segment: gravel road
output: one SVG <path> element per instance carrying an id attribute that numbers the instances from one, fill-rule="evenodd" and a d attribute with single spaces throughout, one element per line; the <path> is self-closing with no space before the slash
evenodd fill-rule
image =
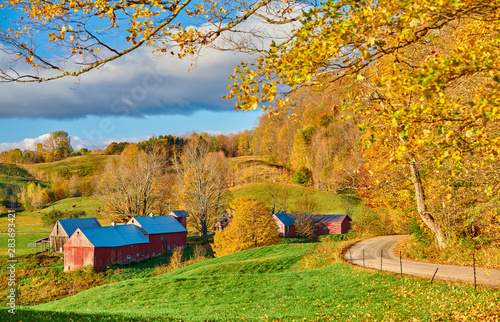
<path id="1" fill-rule="evenodd" d="M 399 253 L 396 257 L 394 251 L 397 245 L 400 240 L 409 236 L 387 236 L 377 237 L 365 240 L 354 245 L 346 252 L 345 259 L 355 265 L 363 266 L 374 269 L 397 273 L 401 273 L 401 265 L 403 274 L 414 275 L 424 277 L 431 278 L 438 269 L 434 279 L 450 280 L 470 283 L 474 283 L 474 271 L 473 267 L 438 264 L 410 261 L 404 259 L 400 262 Z M 500 287 L 500 270 L 476 267 L 476 280 L 478 284 L 496 287 Z"/>

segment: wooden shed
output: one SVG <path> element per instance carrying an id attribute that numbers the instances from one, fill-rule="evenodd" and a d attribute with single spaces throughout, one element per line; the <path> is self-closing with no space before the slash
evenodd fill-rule
<path id="1" fill-rule="evenodd" d="M 96 272 L 100 272 L 107 266 L 115 264 L 122 265 L 148 258 L 151 256 L 150 249 L 150 244 L 148 238 L 137 226 L 131 225 L 121 225 L 117 226 L 113 226 L 93 228 L 78 228 L 75 232 L 69 239 L 64 246 L 64 271 L 68 271 L 77 269 L 81 267 L 91 265 Z"/>
<path id="2" fill-rule="evenodd" d="M 301 215 L 309 215 L 314 225 L 315 229 L 314 233 L 317 235 L 334 234 L 344 234 L 349 231 L 351 219 L 348 215 L 311 215 L 307 213 Z M 281 213 L 272 215 L 275 221 L 278 226 L 278 230 L 281 237 L 290 237 L 297 236 L 297 231 L 295 225 L 295 219 L 298 214 L 292 214 Z"/>
<path id="3" fill-rule="evenodd" d="M 96 218 L 80 218 L 76 219 L 66 219 L 58 220 L 55 225 L 49 236 L 50 245 L 54 251 L 59 252 L 63 252 L 63 246 L 75 231 L 79 228 L 92 228 L 101 227 L 101 225 Z"/>
<path id="4" fill-rule="evenodd" d="M 189 217 L 189 215 L 186 211 L 182 210 L 173 210 L 175 211 L 170 211 L 168 215 L 171 216 L 172 216 L 178 220 L 182 225 L 185 229 L 187 226 L 187 217 Z"/>
<path id="5" fill-rule="evenodd" d="M 186 228 L 182 226 L 176 218 L 172 216 L 153 216 L 151 215 L 147 217 L 132 217 L 126 225 L 134 225 L 140 228 L 144 233 L 149 235 L 150 246 L 150 252 L 153 256 L 172 250 L 176 247 L 180 247 L 185 248 L 187 245 L 187 232 Z"/>

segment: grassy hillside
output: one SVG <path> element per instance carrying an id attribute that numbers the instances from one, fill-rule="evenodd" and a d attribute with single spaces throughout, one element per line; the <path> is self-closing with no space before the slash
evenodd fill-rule
<path id="1" fill-rule="evenodd" d="M 495 320 L 500 318 L 498 292 L 491 289 L 482 288 L 475 294 L 473 287 L 441 282 L 430 283 L 426 280 L 358 269 L 338 262 L 319 269 L 305 269 L 304 261 L 323 256 L 321 250 L 324 244 L 290 244 L 259 248 L 203 262 L 152 278 L 133 279 L 97 287 L 60 300 L 31 308 L 20 308 L 16 316 L 16 320 L 45 321 L 91 320 L 118 321 L 208 321 L 262 320 L 273 321 L 371 321 L 476 320 Z M 0 313 L 1 320 L 11 320 L 4 308 Z"/>
<path id="2" fill-rule="evenodd" d="M 26 166 L 29 172 L 35 175 L 39 179 L 45 181 L 50 181 L 51 177 L 55 174 L 64 179 L 69 179 L 74 175 L 75 175 L 81 178 L 87 178 L 104 168 L 107 160 L 117 156 L 95 155 L 86 155 L 84 156 L 72 157 L 59 161 L 47 163 L 32 164 Z"/>
<path id="3" fill-rule="evenodd" d="M 254 182 L 273 182 L 277 180 L 287 180 L 292 174 L 290 170 L 284 166 L 270 162 L 266 158 L 255 156 L 243 156 L 239 157 L 230 158 L 231 166 L 231 170 L 229 180 L 233 185 L 239 185 Z"/>
<path id="4" fill-rule="evenodd" d="M 0 177 L 9 177 L 13 178 L 30 179 L 34 179 L 30 173 L 25 169 L 21 167 L 14 164 L 0 164 Z"/>
<path id="5" fill-rule="evenodd" d="M 316 213 L 323 214 L 345 214 L 347 210 L 352 211 L 355 217 L 361 206 L 360 204 L 361 200 L 355 196 L 334 194 L 320 191 L 295 185 L 291 185 L 274 183 L 253 183 L 235 187 L 230 190 L 234 198 L 243 196 L 264 201 L 269 208 L 271 205 L 271 199 L 270 190 L 273 186 L 285 190 L 288 194 L 286 211 L 293 212 L 300 208 L 300 204 L 303 200 L 303 196 L 307 195 L 316 202 Z"/>

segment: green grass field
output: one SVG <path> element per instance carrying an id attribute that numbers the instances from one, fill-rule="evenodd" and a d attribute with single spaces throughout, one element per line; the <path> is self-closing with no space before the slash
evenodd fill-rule
<path id="1" fill-rule="evenodd" d="M 72 320 L 89 321 L 93 320 L 116 321 L 314 321 L 415 321 L 482 320 L 498 321 L 500 311 L 498 291 L 480 287 L 476 293 L 471 286 L 437 281 L 431 284 L 426 280 L 353 268 L 343 263 L 334 263 L 319 269 L 301 269 L 304 258 L 311 255 L 322 244 L 289 244 L 254 249 L 196 264 L 152 278 L 138 278 L 96 287 L 67 298 L 37 306 L 20 308 L 15 318 L 9 315 L 5 309 L 0 310 L 0 318 L 4 321 L 67 321 Z"/>
<path id="2" fill-rule="evenodd" d="M 16 241 L 15 254 L 17 256 L 29 254 L 35 254 L 35 248 L 28 248 L 28 244 L 34 242 L 34 241 L 48 236 L 48 233 L 44 233 L 40 234 L 17 234 L 15 238 Z M 8 235 L 2 234 L 0 236 L 0 257 L 8 256 L 8 239 L 9 239 Z"/>
<path id="3" fill-rule="evenodd" d="M 234 198 L 243 196 L 264 201 L 267 207 L 271 207 L 271 201 L 270 190 L 273 186 L 288 191 L 287 211 L 294 212 L 299 208 L 302 197 L 306 194 L 316 201 L 317 207 L 316 213 L 321 214 L 346 214 L 346 205 L 350 205 L 349 210 L 353 212 L 353 220 L 361 207 L 361 199 L 351 195 L 342 195 L 319 191 L 312 189 L 296 185 L 292 185 L 273 183 L 253 183 L 235 187 L 229 190 Z"/>
<path id="4" fill-rule="evenodd" d="M 45 208 L 38 211 L 28 212 L 30 211 L 17 212 L 15 221 L 17 233 L 28 233 L 33 234 L 50 233 L 53 227 L 44 225 L 42 221 L 41 216 L 52 209 L 60 210 L 62 212 L 74 210 L 85 211 L 88 217 L 95 217 L 99 219 L 102 225 L 109 225 L 111 222 L 95 212 L 102 206 L 96 197 L 75 197 L 73 198 L 69 198 L 58 201 Z M 0 215 L 0 233 L 3 233 L 7 231 L 8 223 L 8 218 L 6 214 Z M 71 207 L 75 204 L 75 208 Z"/>
<path id="5" fill-rule="evenodd" d="M 50 181 L 52 174 L 57 173 L 61 178 L 68 179 L 75 175 L 81 178 L 86 178 L 90 177 L 103 168 L 108 160 L 117 156 L 95 155 L 84 155 L 86 156 L 71 157 L 60 161 L 27 165 L 27 170 L 41 180 L 46 181 Z"/>
<path id="6" fill-rule="evenodd" d="M 14 164 L 4 164 L 0 163 L 0 177 L 7 177 L 18 178 L 29 179 L 33 179 L 32 175 L 25 169 L 22 167 L 18 166 Z"/>

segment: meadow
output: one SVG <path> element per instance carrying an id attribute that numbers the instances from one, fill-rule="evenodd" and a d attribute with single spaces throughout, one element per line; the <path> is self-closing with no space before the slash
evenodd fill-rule
<path id="1" fill-rule="evenodd" d="M 472 286 L 438 281 L 431 284 L 428 280 L 372 271 L 351 267 L 339 260 L 339 243 L 318 243 L 313 244 L 287 244 L 258 248 L 198 263 L 155 277 L 130 279 L 93 288 L 73 296 L 33 307 L 22 307 L 15 318 L 9 315 L 5 309 L 0 312 L 0 317 L 6 321 L 24 320 L 37 321 L 89 321 L 96 319 L 107 321 L 232 321 L 240 320 L 255 321 L 407 321 L 451 320 L 496 321 L 500 318 L 498 290 L 480 287 L 476 293 Z"/>
<path id="2" fill-rule="evenodd" d="M 287 200 L 286 207 L 288 212 L 295 212 L 300 208 L 305 194 L 315 203 L 315 212 L 319 214 L 345 214 L 348 210 L 354 218 L 358 212 L 362 209 L 361 199 L 353 195 L 343 194 L 336 194 L 320 191 L 310 188 L 297 185 L 277 183 L 252 183 L 248 184 L 242 185 L 230 189 L 231 197 L 235 198 L 243 196 L 264 201 L 267 207 L 271 207 L 272 198 L 271 200 L 270 190 L 274 187 L 287 192 Z"/>

